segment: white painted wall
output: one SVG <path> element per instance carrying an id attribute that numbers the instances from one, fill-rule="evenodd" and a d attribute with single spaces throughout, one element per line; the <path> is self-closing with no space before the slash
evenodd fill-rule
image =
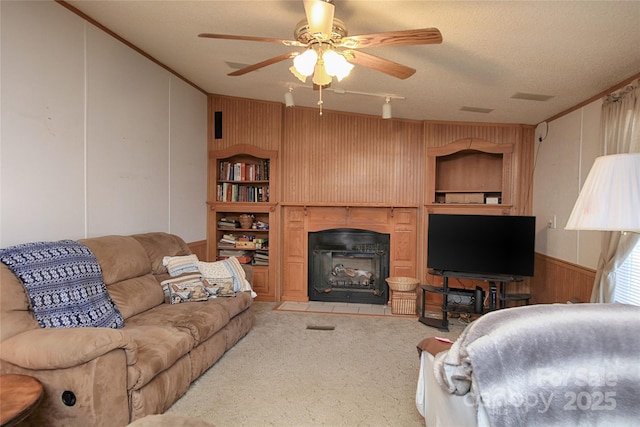
<path id="1" fill-rule="evenodd" d="M 601 232 L 591 231 L 568 231 L 564 229 L 580 190 L 596 157 L 603 155 L 603 149 L 599 132 L 601 109 L 602 102 L 599 100 L 549 123 L 548 135 L 542 142 L 537 144 L 537 159 L 534 174 L 534 188 L 533 211 L 537 218 L 536 251 L 543 254 L 583 266 L 595 269 L 600 251 Z M 556 229 L 547 228 L 548 222 L 556 217 Z"/>
<path id="2" fill-rule="evenodd" d="M 110 234 L 128 234 L 152 231 L 166 231 L 181 235 L 187 242 L 206 239 L 206 95 L 54 2 L 0 2 L 0 39 L 1 47 L 0 80 L 1 109 L 0 120 L 0 246 L 40 240 L 73 239 Z"/>

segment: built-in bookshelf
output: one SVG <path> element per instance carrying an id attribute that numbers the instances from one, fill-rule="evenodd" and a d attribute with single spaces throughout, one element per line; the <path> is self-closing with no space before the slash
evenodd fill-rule
<path id="1" fill-rule="evenodd" d="M 273 228 L 276 223 L 276 194 L 274 190 L 275 164 L 277 160 L 276 152 L 265 150 L 249 145 L 236 145 L 224 150 L 209 152 L 208 180 L 208 229 L 207 244 L 208 258 L 213 261 L 235 256 L 241 263 L 253 265 L 253 289 L 258 295 L 257 300 L 268 301 L 276 301 L 275 282 L 275 264 L 273 260 L 276 235 Z"/>
<path id="2" fill-rule="evenodd" d="M 222 202 L 269 202 L 270 194 L 270 160 L 251 157 L 239 161 L 237 160 L 219 160 L 218 169 L 217 193 L 216 200 Z"/>
<path id="3" fill-rule="evenodd" d="M 442 147 L 429 148 L 427 154 L 427 164 L 426 197 L 427 205 L 433 208 L 444 205 L 451 207 L 458 206 L 462 209 L 469 208 L 477 208 L 483 204 L 487 210 L 493 206 L 501 210 L 511 208 L 511 178 L 513 144 L 495 144 L 488 141 L 469 139 L 463 139 Z"/>

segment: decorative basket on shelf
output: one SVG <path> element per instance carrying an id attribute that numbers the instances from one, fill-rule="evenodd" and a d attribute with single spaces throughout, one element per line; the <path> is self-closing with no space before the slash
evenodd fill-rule
<path id="1" fill-rule="evenodd" d="M 419 283 L 419 279 L 408 277 L 389 277 L 385 279 L 389 286 L 391 290 L 398 292 L 413 292 L 417 287 Z"/>
<path id="2" fill-rule="evenodd" d="M 252 226 L 254 218 L 252 215 L 246 214 L 241 214 L 239 217 L 239 221 L 242 229 L 250 229 Z"/>

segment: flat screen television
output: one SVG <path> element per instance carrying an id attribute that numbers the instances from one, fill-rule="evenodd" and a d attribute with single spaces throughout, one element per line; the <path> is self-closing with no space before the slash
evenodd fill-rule
<path id="1" fill-rule="evenodd" d="M 532 276 L 534 272 L 535 217 L 530 216 L 470 215 L 468 214 L 428 214 L 427 268 L 435 270 L 490 275 Z"/>

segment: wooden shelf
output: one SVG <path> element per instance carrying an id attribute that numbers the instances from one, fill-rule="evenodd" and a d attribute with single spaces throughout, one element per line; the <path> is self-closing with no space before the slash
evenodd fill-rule
<path id="1" fill-rule="evenodd" d="M 427 161 L 426 200 L 429 205 L 465 205 L 478 206 L 486 203 L 449 203 L 439 202 L 448 194 L 464 194 L 489 196 L 499 198 L 502 206 L 511 204 L 511 177 L 513 144 L 495 144 L 488 141 L 469 138 L 457 141 L 442 147 L 429 148 L 427 152 Z"/>
<path id="2" fill-rule="evenodd" d="M 208 189 L 207 250 L 209 259 L 219 259 L 227 255 L 221 255 L 220 251 L 245 251 L 246 256 L 253 258 L 258 250 L 269 254 L 269 265 L 259 264 L 253 265 L 253 289 L 258 294 L 257 301 L 276 301 L 275 271 L 276 259 L 278 255 L 277 244 L 277 235 L 273 227 L 277 224 L 277 190 L 273 184 L 277 181 L 277 152 L 261 149 L 252 145 L 240 144 L 223 150 L 209 152 L 208 177 Z M 267 239 L 266 248 L 241 248 L 218 246 L 224 234 L 247 235 Z M 250 214 L 258 221 L 269 224 L 269 228 L 237 228 L 219 227 L 218 223 L 223 216 L 237 220 L 241 214 Z M 230 189 L 245 196 L 234 197 L 224 196 L 226 189 Z M 244 179 L 237 179 L 237 173 Z M 231 176 L 230 168 L 235 170 Z M 255 179 L 253 174 L 258 174 Z"/>

